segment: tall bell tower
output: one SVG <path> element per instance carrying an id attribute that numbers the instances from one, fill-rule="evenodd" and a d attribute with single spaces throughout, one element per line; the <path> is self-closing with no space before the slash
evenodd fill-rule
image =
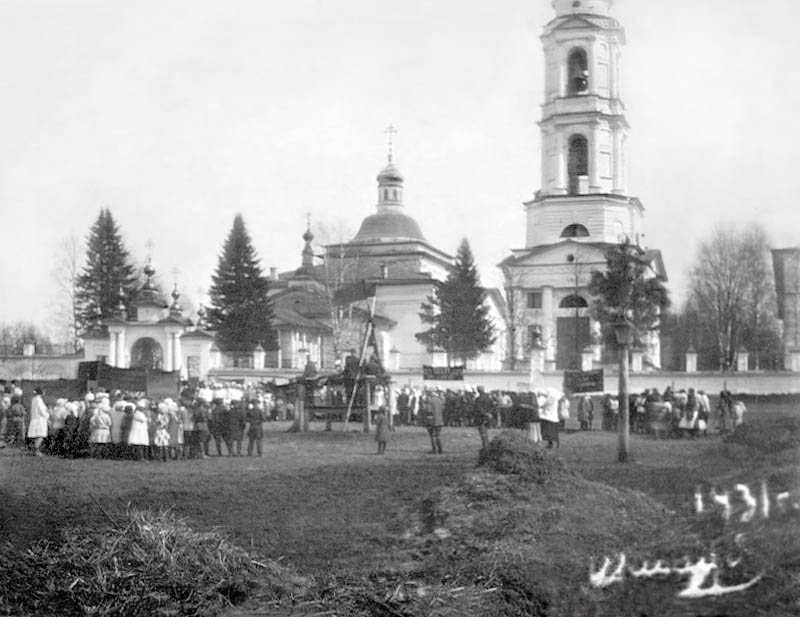
<path id="1" fill-rule="evenodd" d="M 556 17 L 545 26 L 542 38 L 545 60 L 545 94 L 540 123 L 542 150 L 541 187 L 532 201 L 526 203 L 527 217 L 526 247 L 555 243 L 564 237 L 591 238 L 595 241 L 618 242 L 623 235 L 636 242 L 641 229 L 642 205 L 637 199 L 627 197 L 625 181 L 625 142 L 629 126 L 625 117 L 625 107 L 620 97 L 619 68 L 621 49 L 625 42 L 624 29 L 609 13 L 614 0 L 553 0 Z"/>
<path id="2" fill-rule="evenodd" d="M 510 349 L 515 361 L 524 359 L 531 350 L 543 351 L 542 369 L 589 369 L 606 361 L 599 324 L 592 317 L 591 307 L 593 300 L 589 290 L 592 272 L 606 269 L 606 250 L 627 238 L 633 245 L 642 245 L 643 206 L 637 198 L 627 195 L 625 146 L 629 127 L 620 90 L 620 59 L 626 33 L 611 13 L 614 0 L 552 0 L 555 16 L 544 28 L 542 37 L 545 65 L 544 99 L 539 124 L 541 132 L 541 184 L 533 199 L 525 203 L 526 219 L 525 247 L 516 250 L 500 264 L 514 307 Z M 643 360 L 646 366 L 658 366 L 661 359 L 657 334 L 647 344 Z M 642 251 L 655 276 L 666 278 L 660 251 Z"/>

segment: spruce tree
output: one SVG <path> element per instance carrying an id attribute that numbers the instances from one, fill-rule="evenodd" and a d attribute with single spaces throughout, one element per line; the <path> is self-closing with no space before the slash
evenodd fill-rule
<path id="1" fill-rule="evenodd" d="M 614 323 L 623 320 L 628 321 L 631 326 L 634 345 L 643 345 L 650 332 L 659 329 L 661 316 L 670 304 L 668 292 L 662 281 L 652 270 L 643 250 L 627 241 L 610 247 L 606 253 L 607 266 L 605 272 L 593 271 L 588 290 L 595 299 L 592 306 L 592 316 L 602 325 L 604 342 L 611 347 L 615 341 L 613 330 Z"/>
<path id="2" fill-rule="evenodd" d="M 257 255 L 241 215 L 237 214 L 230 232 L 224 244 L 209 293 L 210 301 L 207 317 L 209 327 L 217 331 L 218 342 L 224 351 L 241 352 L 250 352 L 259 344 L 266 349 L 275 349 L 275 335 L 271 325 L 273 314 L 271 301 L 268 296 L 269 282 L 262 272 Z"/>
<path id="3" fill-rule="evenodd" d="M 490 347 L 495 341 L 493 323 L 488 314 L 488 308 L 485 302 L 486 290 L 481 286 L 478 271 L 468 241 L 464 239 L 458 248 L 455 265 L 447 279 L 436 288 L 433 296 L 429 296 L 427 301 L 421 305 L 420 317 L 423 323 L 431 325 L 429 329 L 417 334 L 416 338 L 431 349 L 438 348 L 442 349 L 452 358 L 463 362 L 478 355 Z"/>
<path id="4" fill-rule="evenodd" d="M 103 321 L 117 315 L 120 301 L 120 291 L 127 311 L 130 315 L 130 305 L 134 298 L 138 286 L 134 267 L 129 253 L 125 247 L 118 226 L 109 209 L 101 209 L 97 219 L 91 228 L 87 240 L 86 263 L 77 279 L 78 320 L 82 330 L 98 329 Z"/>

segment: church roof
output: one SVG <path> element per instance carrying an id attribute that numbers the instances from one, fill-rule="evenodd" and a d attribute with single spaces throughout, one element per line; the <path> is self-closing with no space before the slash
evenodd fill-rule
<path id="1" fill-rule="evenodd" d="M 361 243 L 406 240 L 425 241 L 419 225 L 414 218 L 400 212 L 381 212 L 365 217 L 357 234 L 350 243 Z"/>

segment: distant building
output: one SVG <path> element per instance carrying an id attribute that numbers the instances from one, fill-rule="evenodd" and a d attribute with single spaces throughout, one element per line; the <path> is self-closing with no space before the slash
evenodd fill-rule
<path id="1" fill-rule="evenodd" d="M 785 369 L 800 373 L 800 248 L 773 249 L 772 253 L 777 303 L 777 316 L 782 321 L 784 364 Z"/>
<path id="2" fill-rule="evenodd" d="M 625 36 L 621 24 L 609 14 L 612 0 L 553 0 L 556 17 L 545 26 L 542 38 L 546 65 L 545 98 L 540 123 L 542 146 L 541 188 L 525 206 L 527 219 L 525 247 L 516 250 L 500 264 L 509 294 L 513 294 L 514 347 L 519 358 L 534 342 L 543 345 L 548 369 L 580 369 L 582 353 L 591 349 L 595 361 L 601 361 L 599 325 L 591 320 L 588 287 L 592 271 L 605 269 L 605 251 L 625 238 L 638 246 L 642 238 L 643 206 L 638 199 L 627 194 L 625 172 L 625 143 L 629 127 L 619 89 L 619 63 Z M 651 336 L 644 354 L 649 366 L 660 366 L 659 336 Z M 655 276 L 667 277 L 659 250 L 645 252 Z"/>

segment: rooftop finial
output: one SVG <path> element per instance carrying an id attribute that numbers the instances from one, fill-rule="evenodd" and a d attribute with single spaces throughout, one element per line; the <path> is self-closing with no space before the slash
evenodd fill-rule
<path id="1" fill-rule="evenodd" d="M 388 135 L 388 159 L 389 163 L 393 163 L 393 136 L 399 131 L 391 123 L 384 132 Z"/>

